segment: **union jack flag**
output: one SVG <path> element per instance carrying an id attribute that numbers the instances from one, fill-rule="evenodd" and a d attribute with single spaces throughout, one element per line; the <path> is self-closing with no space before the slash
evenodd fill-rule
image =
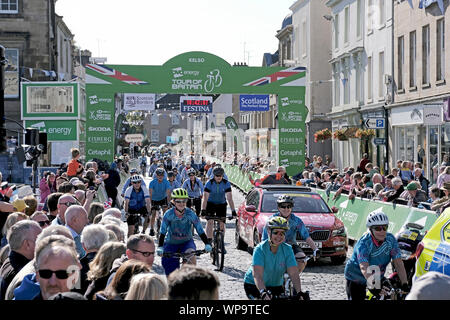
<path id="1" fill-rule="evenodd" d="M 243 85 L 244 86 L 260 86 L 272 83 L 278 81 L 305 71 L 306 71 L 306 67 L 292 67 L 287 69 L 286 69 L 263 77 Z"/>
<path id="2" fill-rule="evenodd" d="M 144 84 L 148 84 L 148 82 L 143 81 L 133 77 L 125 73 L 123 73 L 114 69 L 112 69 L 104 65 L 91 64 L 87 64 L 86 67 L 101 74 L 108 76 L 129 84 L 140 85 Z"/>

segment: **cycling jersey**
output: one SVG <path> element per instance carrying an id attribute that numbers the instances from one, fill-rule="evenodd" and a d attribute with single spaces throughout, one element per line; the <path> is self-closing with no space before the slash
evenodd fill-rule
<path id="1" fill-rule="evenodd" d="M 171 182 L 169 181 L 170 188 L 169 188 L 171 192 L 175 189 L 178 188 L 182 187 L 181 186 L 180 182 L 176 181 L 178 180 L 174 180 Z"/>
<path id="2" fill-rule="evenodd" d="M 360 268 L 360 263 L 367 262 L 371 266 L 378 266 L 380 269 L 381 275 L 384 275 L 387 266 L 393 258 L 394 259 L 401 258 L 401 254 L 399 249 L 397 240 L 395 238 L 391 233 L 387 233 L 385 241 L 378 247 L 372 235 L 368 232 L 360 238 L 354 247 L 353 253 L 351 257 L 347 262 L 345 267 L 344 274 L 346 279 L 361 284 L 366 285 L 367 283 L 366 279 L 363 275 Z"/>
<path id="3" fill-rule="evenodd" d="M 192 189 L 192 184 L 190 178 L 189 178 L 183 183 L 182 188 L 186 190 L 187 190 L 188 196 L 191 198 L 197 198 L 201 197 L 204 191 L 204 187 L 203 184 L 199 178 L 195 178 L 195 181 L 194 186 Z"/>
<path id="4" fill-rule="evenodd" d="M 164 179 L 163 179 L 161 183 L 156 179 L 153 179 L 149 184 L 149 189 L 152 189 L 152 193 L 151 200 L 155 201 L 159 201 L 162 200 L 167 197 L 167 190 L 170 190 L 170 185 L 168 180 Z"/>
<path id="5" fill-rule="evenodd" d="M 289 225 L 289 229 L 286 233 L 285 238 L 285 242 L 289 243 L 290 244 L 295 244 L 296 242 L 296 238 L 297 232 L 299 233 L 302 240 L 306 240 L 310 236 L 308 230 L 303 222 L 300 218 L 295 215 L 291 213 L 288 221 Z M 262 240 L 267 240 L 268 238 L 267 227 L 267 222 L 263 230 Z M 278 216 L 282 215 L 278 212 L 279 213 L 275 213 L 272 217 Z"/>
<path id="6" fill-rule="evenodd" d="M 270 244 L 267 239 L 256 246 L 253 252 L 252 265 L 245 274 L 244 281 L 246 283 L 255 284 L 253 273 L 253 266 L 260 266 L 264 267 L 263 281 L 266 287 L 282 286 L 283 282 L 284 273 L 291 267 L 297 266 L 294 254 L 290 245 L 286 243 L 283 243 L 279 246 L 276 254 L 272 253 L 270 249 Z"/>
<path id="7" fill-rule="evenodd" d="M 146 203 L 145 199 L 149 198 L 148 189 L 147 192 L 142 188 L 139 189 L 139 191 L 134 190 L 134 186 L 131 186 L 126 189 L 124 196 L 125 200 L 129 200 L 129 209 L 138 210 L 144 207 L 146 207 Z"/>
<path id="8" fill-rule="evenodd" d="M 231 186 L 231 185 L 228 180 L 222 178 L 222 182 L 218 183 L 213 179 L 211 179 L 207 182 L 205 186 L 204 191 L 209 193 L 208 202 L 210 202 L 216 204 L 222 204 L 226 203 L 226 196 L 225 194 L 232 191 Z"/>
<path id="9" fill-rule="evenodd" d="M 160 234 L 167 234 L 165 238 L 164 245 L 169 244 L 179 244 L 190 241 L 193 237 L 191 228 L 193 224 L 197 231 L 198 235 L 205 234 L 200 221 L 195 212 L 188 208 L 185 208 L 185 212 L 181 218 L 177 217 L 175 213 L 175 208 L 171 208 L 165 212 L 160 229 Z"/>
<path id="10" fill-rule="evenodd" d="M 131 184 L 131 177 L 127 179 L 122 189 L 122 194 L 125 194 L 125 192 L 129 186 L 133 186 Z M 145 192 L 148 194 L 148 189 L 144 182 L 145 181 L 142 181 L 141 186 L 141 187 L 144 191 Z"/>
<path id="11" fill-rule="evenodd" d="M 151 165 L 149 169 L 149 176 L 152 176 L 154 172 L 158 167 L 158 165 L 154 163 L 152 164 Z"/>

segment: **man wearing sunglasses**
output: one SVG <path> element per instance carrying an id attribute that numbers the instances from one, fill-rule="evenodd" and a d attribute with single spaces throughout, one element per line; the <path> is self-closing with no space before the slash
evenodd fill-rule
<path id="1" fill-rule="evenodd" d="M 36 252 L 35 269 L 36 267 L 36 279 L 39 283 L 41 294 L 37 296 L 34 300 L 46 300 L 53 295 L 59 293 L 68 292 L 74 289 L 79 280 L 81 266 L 78 260 L 76 249 L 72 246 L 49 242 L 48 244 Z"/>
<path id="2" fill-rule="evenodd" d="M 37 211 L 31 215 L 30 218 L 32 220 L 38 222 L 38 223 L 42 229 L 46 228 L 47 227 L 51 224 L 51 222 L 48 217 L 44 212 L 40 211 Z"/>
<path id="3" fill-rule="evenodd" d="M 380 210 L 376 210 L 368 214 L 366 225 L 369 231 L 360 238 L 354 247 L 353 254 L 346 264 L 344 272 L 346 280 L 346 291 L 349 300 L 364 300 L 366 296 L 366 287 L 376 294 L 380 292 L 382 280 L 388 264 L 392 261 L 394 266 L 398 273 L 402 286 L 402 291 L 409 292 L 406 272 L 401 257 L 401 253 L 395 236 L 387 231 L 389 224 L 389 220 L 386 214 Z"/>
<path id="4" fill-rule="evenodd" d="M 183 253 L 196 250 L 192 232 L 192 226 L 194 226 L 198 234 L 205 245 L 205 251 L 210 252 L 212 248 L 206 236 L 201 224 L 200 220 L 192 210 L 186 207 L 186 203 L 188 199 L 188 195 L 186 190 L 182 188 L 173 189 L 171 196 L 173 200 L 174 207 L 166 211 L 161 224 L 157 253 L 160 256 L 167 252 L 181 252 Z M 179 258 L 163 257 L 161 262 L 167 276 L 179 267 Z M 194 255 L 187 263 L 195 265 L 197 260 Z"/>
<path id="5" fill-rule="evenodd" d="M 150 196 L 147 188 L 142 186 L 142 177 L 139 175 L 133 175 L 130 179 L 132 185 L 125 190 L 124 196 L 125 201 L 124 206 L 125 211 L 128 215 L 127 219 L 128 229 L 128 236 L 134 235 L 135 231 L 135 224 L 139 221 L 141 216 L 146 219 L 151 208 Z M 144 234 L 145 230 L 144 228 L 143 232 Z"/>
<path id="6" fill-rule="evenodd" d="M 313 257 L 315 261 L 319 255 L 319 250 L 310 236 L 308 230 L 302 220 L 294 214 L 292 214 L 294 203 L 294 199 L 288 195 L 280 195 L 277 200 L 278 212 L 271 217 L 281 216 L 289 221 L 289 229 L 286 233 L 286 242 L 291 245 L 297 261 L 298 271 L 300 273 L 305 269 L 306 263 L 304 260 L 306 256 L 301 248 L 297 243 L 297 239 L 296 237 L 297 233 L 300 235 L 302 240 L 306 241 L 313 251 Z M 263 231 L 262 240 L 268 240 L 267 223 Z"/>
<path id="7" fill-rule="evenodd" d="M 187 207 L 190 208 L 194 207 L 198 217 L 200 215 L 201 207 L 201 200 L 203 195 L 204 189 L 203 184 L 200 179 L 195 176 L 195 170 L 196 169 L 192 168 L 188 170 L 188 174 L 189 178 L 184 181 L 182 188 L 186 190 L 188 194 L 189 198 L 187 203 Z"/>
<path id="8" fill-rule="evenodd" d="M 76 199 L 73 195 L 69 193 L 70 194 L 63 194 L 58 200 L 57 209 L 58 207 L 58 214 L 56 218 L 52 221 L 52 225 L 60 225 L 64 226 L 66 224 L 65 217 L 65 213 L 70 206 L 75 205 L 79 205 L 78 201 Z"/>

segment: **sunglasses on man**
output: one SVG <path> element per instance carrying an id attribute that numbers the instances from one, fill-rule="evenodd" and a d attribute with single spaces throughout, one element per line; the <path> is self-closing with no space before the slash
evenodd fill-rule
<path id="1" fill-rule="evenodd" d="M 187 199 L 177 199 L 179 200 L 174 200 L 175 203 L 187 203 Z"/>
<path id="2" fill-rule="evenodd" d="M 68 279 L 69 275 L 67 271 L 68 270 L 57 270 L 55 271 L 47 269 L 40 269 L 42 270 L 38 270 L 38 273 L 41 278 L 45 279 L 49 279 L 52 277 L 53 273 L 55 274 L 56 278 L 61 279 L 61 280 Z"/>
<path id="3" fill-rule="evenodd" d="M 38 222 L 41 228 L 42 227 L 43 227 L 47 225 L 47 226 L 50 225 L 51 221 L 50 223 L 50 220 L 47 220 L 43 221 L 38 221 Z"/>
<path id="4" fill-rule="evenodd" d="M 132 182 L 132 184 L 138 184 L 142 182 L 140 181 L 136 181 L 138 182 Z"/>
<path id="5" fill-rule="evenodd" d="M 293 207 L 292 205 L 279 205 L 279 207 L 285 209 L 289 209 Z"/>
<path id="6" fill-rule="evenodd" d="M 64 205 L 68 207 L 69 207 L 73 205 L 77 205 L 80 204 L 76 202 L 72 202 L 68 201 L 69 202 L 61 202 L 58 204 L 63 205 Z"/>
<path id="7" fill-rule="evenodd" d="M 272 235 L 278 235 L 285 236 L 285 231 L 272 231 Z"/>
<path id="8" fill-rule="evenodd" d="M 384 226 L 376 226 L 372 227 L 372 230 L 379 231 L 377 232 L 383 231 L 387 231 L 388 227 L 387 225 L 382 225 Z"/>

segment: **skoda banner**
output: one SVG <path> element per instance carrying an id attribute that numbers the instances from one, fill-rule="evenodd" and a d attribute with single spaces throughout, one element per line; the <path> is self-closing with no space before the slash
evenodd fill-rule
<path id="1" fill-rule="evenodd" d="M 305 120 L 307 113 L 303 100 L 299 99 L 297 94 L 296 99 L 289 96 L 279 96 L 278 120 L 279 134 L 279 165 L 285 166 L 287 170 L 287 174 L 291 176 L 299 173 L 304 166 L 305 152 L 305 131 L 306 129 Z M 304 93 L 299 97 L 304 97 L 305 88 L 301 86 L 298 90 Z"/>
<path id="2" fill-rule="evenodd" d="M 113 95 L 96 90 L 95 94 L 89 90 L 90 88 L 88 85 L 87 96 L 87 108 L 86 131 L 86 160 L 90 160 L 94 158 L 111 161 L 114 156 L 114 121 L 115 117 Z"/>

